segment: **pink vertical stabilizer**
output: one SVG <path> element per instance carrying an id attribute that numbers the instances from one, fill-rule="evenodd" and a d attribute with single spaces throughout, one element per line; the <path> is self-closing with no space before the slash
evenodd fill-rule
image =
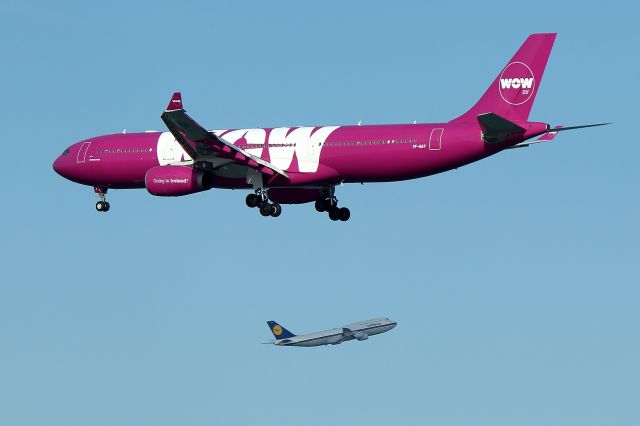
<path id="1" fill-rule="evenodd" d="M 545 70 L 548 59 L 556 37 L 556 33 L 531 34 L 513 57 L 501 71 L 480 99 L 469 111 L 453 120 L 453 122 L 475 121 L 478 114 L 493 113 L 511 121 L 523 122 L 527 121 Z"/>

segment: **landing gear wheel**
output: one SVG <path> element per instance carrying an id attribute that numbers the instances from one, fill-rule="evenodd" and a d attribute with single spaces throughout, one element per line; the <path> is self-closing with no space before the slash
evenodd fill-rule
<path id="1" fill-rule="evenodd" d="M 94 186 L 94 191 L 98 196 L 100 200 L 96 204 L 96 210 L 99 212 L 106 212 L 110 209 L 110 205 L 106 200 L 106 194 L 108 190 L 108 188 L 106 187 Z"/>
<path id="2" fill-rule="evenodd" d="M 350 216 L 350 211 L 348 208 L 344 207 L 339 209 L 338 210 L 338 214 L 339 220 L 344 221 L 345 221 L 349 220 Z"/>
<path id="3" fill-rule="evenodd" d="M 324 200 L 323 201 L 324 210 L 328 212 L 329 212 L 334 209 L 337 208 L 337 199 L 333 198 L 329 198 Z"/>
<path id="4" fill-rule="evenodd" d="M 350 212 L 348 208 L 342 207 L 343 208 L 338 207 L 338 200 L 335 195 L 335 185 L 329 185 L 321 189 L 321 198 L 315 201 L 315 207 L 318 212 L 327 212 L 329 217 L 333 221 L 347 221 L 350 217 Z"/>
<path id="5" fill-rule="evenodd" d="M 254 208 L 258 206 L 260 202 L 260 198 L 255 194 L 248 194 L 246 198 L 246 205 L 251 208 Z"/>
<path id="6" fill-rule="evenodd" d="M 281 215 L 282 209 L 279 203 L 273 203 L 271 206 L 271 216 L 273 217 L 277 217 Z"/>
<path id="7" fill-rule="evenodd" d="M 260 206 L 260 214 L 265 217 L 270 216 L 272 213 L 272 205 L 269 203 L 265 203 Z"/>

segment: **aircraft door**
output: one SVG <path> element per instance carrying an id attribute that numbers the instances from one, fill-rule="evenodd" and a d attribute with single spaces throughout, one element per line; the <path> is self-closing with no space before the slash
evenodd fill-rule
<path id="1" fill-rule="evenodd" d="M 78 152 L 77 157 L 77 163 L 85 163 L 86 159 L 86 155 L 91 142 L 84 142 L 81 146 Z"/>
<path id="2" fill-rule="evenodd" d="M 165 145 L 163 152 L 162 151 L 163 160 L 164 160 L 168 162 L 174 161 L 175 157 L 175 148 L 173 143 L 172 143 Z"/>
<path id="3" fill-rule="evenodd" d="M 177 156 L 179 156 L 178 152 L 178 144 L 173 135 L 169 132 L 163 132 L 159 137 L 156 150 L 157 150 L 157 158 L 160 165 L 165 165 L 170 164 L 175 161 Z"/>
<path id="4" fill-rule="evenodd" d="M 436 129 L 432 129 L 429 140 L 429 150 L 433 151 L 437 151 L 441 150 L 442 146 L 442 138 L 444 130 L 444 128 L 434 128 Z"/>

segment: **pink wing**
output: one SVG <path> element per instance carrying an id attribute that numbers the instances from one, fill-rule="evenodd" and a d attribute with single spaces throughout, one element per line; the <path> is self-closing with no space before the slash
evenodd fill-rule
<path id="1" fill-rule="evenodd" d="M 195 167 L 205 169 L 214 167 L 211 163 L 201 157 L 213 155 L 218 158 L 226 159 L 233 163 L 246 166 L 256 170 L 265 175 L 275 178 L 281 176 L 288 179 L 287 173 L 268 162 L 228 142 L 203 128 L 184 111 L 180 92 L 175 92 L 161 117 L 176 140 L 195 162 Z"/>

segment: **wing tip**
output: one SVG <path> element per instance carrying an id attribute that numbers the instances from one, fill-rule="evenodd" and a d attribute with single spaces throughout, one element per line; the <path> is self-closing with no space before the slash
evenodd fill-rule
<path id="1" fill-rule="evenodd" d="M 174 92 L 168 105 L 166 109 L 167 112 L 179 110 L 183 110 L 183 106 L 181 92 Z"/>

